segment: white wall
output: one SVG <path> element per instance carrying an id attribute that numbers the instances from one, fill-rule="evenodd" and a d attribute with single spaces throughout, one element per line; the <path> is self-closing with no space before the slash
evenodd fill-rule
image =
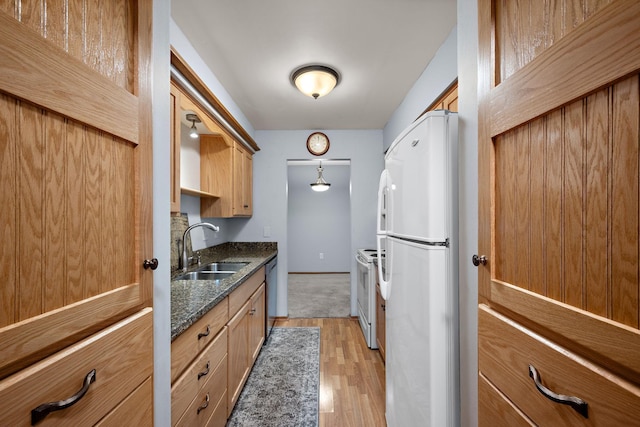
<path id="1" fill-rule="evenodd" d="M 170 17 L 170 41 L 171 45 L 180 55 L 191 68 L 238 122 L 247 132 L 247 133 L 253 137 L 254 129 L 252 125 L 210 69 L 206 65 L 200 56 L 195 50 L 178 25 Z"/>
<path id="2" fill-rule="evenodd" d="M 349 164 L 339 165 L 331 165 L 323 164 L 323 175 L 326 181 L 332 185 L 326 192 L 314 192 L 309 184 L 317 180 L 317 161 L 304 165 L 288 165 L 288 254 L 289 272 L 349 272 L 353 255 L 350 251 L 350 228 L 350 168 Z"/>
<path id="3" fill-rule="evenodd" d="M 478 198 L 478 152 L 477 147 L 478 121 L 477 70 L 478 22 L 477 0 L 458 0 L 458 64 L 459 76 L 458 85 L 459 102 L 459 145 L 460 245 L 459 278 L 460 282 L 459 307 L 461 369 L 460 373 L 461 387 L 461 426 L 474 426 L 478 424 L 477 411 L 478 407 L 477 376 L 478 369 L 477 360 L 477 270 L 470 261 L 478 246 Z"/>
<path id="4" fill-rule="evenodd" d="M 458 75 L 457 58 L 457 28 L 454 27 L 431 61 L 405 97 L 400 105 L 392 115 L 384 129 L 384 148 L 387 149 L 398 135 L 411 123 L 433 102 L 453 83 Z"/>
<path id="5" fill-rule="evenodd" d="M 153 108 L 152 112 L 153 130 L 153 256 L 159 260 L 159 266 L 153 275 L 153 316 L 154 376 L 153 380 L 154 396 L 154 425 L 160 427 L 169 426 L 171 418 L 170 347 L 170 249 L 169 245 L 170 225 L 170 199 L 169 195 L 170 181 L 169 174 L 165 172 L 170 169 L 170 151 L 169 129 L 170 117 L 169 94 L 169 35 L 170 3 L 162 0 L 153 0 L 153 25 L 152 32 L 153 44 L 152 61 L 153 77 L 152 84 Z"/>
<path id="6" fill-rule="evenodd" d="M 313 158 L 306 149 L 306 139 L 313 130 L 299 130 L 297 131 L 256 131 L 254 138 L 262 150 L 255 154 L 253 165 L 254 214 L 252 218 L 245 222 L 234 221 L 235 241 L 276 241 L 278 245 L 278 316 L 287 316 L 287 277 L 288 267 L 287 220 L 287 159 L 308 159 Z M 331 159 L 347 159 L 351 161 L 351 245 L 348 252 L 354 255 L 356 249 L 362 247 L 373 247 L 375 243 L 375 215 L 378 179 L 383 167 L 382 146 L 382 130 L 322 130 L 331 139 L 331 148 L 324 158 Z M 354 256 L 350 256 L 351 288 L 351 314 L 356 315 L 356 268 Z M 265 238 L 263 234 L 265 225 L 271 229 L 271 237 Z"/>

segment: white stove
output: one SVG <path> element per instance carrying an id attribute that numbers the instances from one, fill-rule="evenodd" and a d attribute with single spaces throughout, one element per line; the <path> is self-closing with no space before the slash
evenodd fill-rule
<path id="1" fill-rule="evenodd" d="M 377 251 L 374 249 L 358 249 L 356 253 L 357 269 L 358 274 L 357 283 L 357 296 L 358 316 L 361 328 L 365 337 L 366 342 L 369 348 L 378 349 L 376 338 L 376 275 L 374 261 L 377 257 Z"/>

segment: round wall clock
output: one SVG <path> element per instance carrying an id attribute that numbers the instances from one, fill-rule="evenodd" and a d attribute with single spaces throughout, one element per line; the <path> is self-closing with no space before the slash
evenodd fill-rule
<path id="1" fill-rule="evenodd" d="M 307 139 L 307 148 L 310 153 L 316 156 L 320 156 L 325 154 L 329 150 L 330 144 L 329 138 L 325 134 L 321 132 L 313 132 Z"/>

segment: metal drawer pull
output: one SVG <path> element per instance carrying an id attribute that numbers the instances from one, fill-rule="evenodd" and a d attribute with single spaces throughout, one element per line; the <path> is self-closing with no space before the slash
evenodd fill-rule
<path id="1" fill-rule="evenodd" d="M 200 412 L 208 407 L 210 399 L 209 393 L 207 393 L 205 397 L 205 401 L 199 406 L 197 410 L 197 414 L 201 413 Z"/>
<path id="2" fill-rule="evenodd" d="M 210 361 L 207 362 L 207 363 L 204 371 L 198 373 L 197 378 L 198 380 L 202 377 L 207 375 L 209 373 L 210 367 Z"/>
<path id="3" fill-rule="evenodd" d="M 202 332 L 198 334 L 198 340 L 209 335 L 210 333 L 210 328 L 208 324 L 205 331 L 206 332 Z"/>
<path id="4" fill-rule="evenodd" d="M 45 418 L 49 413 L 65 409 L 73 405 L 82 399 L 88 390 L 91 383 L 95 382 L 96 378 L 96 370 L 92 369 L 86 376 L 82 388 L 77 393 L 67 399 L 55 402 L 44 403 L 31 411 L 31 425 L 34 426 Z"/>
<path id="5" fill-rule="evenodd" d="M 541 394 L 550 400 L 562 404 L 568 405 L 585 418 L 588 418 L 588 404 L 583 400 L 577 397 L 558 394 L 551 391 L 542 384 L 537 370 L 531 365 L 529 365 L 529 375 L 534 381 L 536 387 Z"/>

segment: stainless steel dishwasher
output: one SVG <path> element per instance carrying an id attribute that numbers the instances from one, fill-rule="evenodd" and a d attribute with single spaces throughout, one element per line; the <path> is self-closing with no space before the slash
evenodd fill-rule
<path id="1" fill-rule="evenodd" d="M 267 310 L 265 310 L 266 320 L 265 324 L 266 326 L 265 344 L 274 325 L 276 319 L 277 301 L 277 256 L 266 264 L 266 302 Z"/>

